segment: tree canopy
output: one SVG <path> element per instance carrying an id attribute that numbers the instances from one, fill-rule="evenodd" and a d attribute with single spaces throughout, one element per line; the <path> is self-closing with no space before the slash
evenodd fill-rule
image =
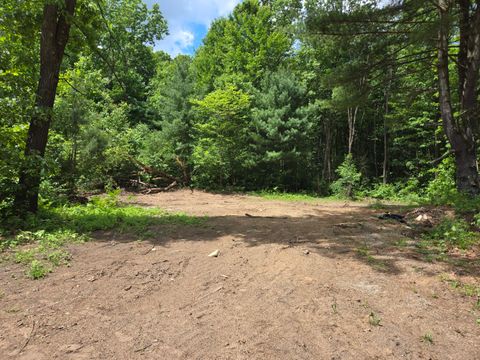
<path id="1" fill-rule="evenodd" d="M 39 193 L 41 203 L 63 202 L 79 193 L 122 187 L 142 189 L 162 188 L 171 184 L 212 189 L 297 191 L 375 196 L 383 194 L 426 194 L 444 171 L 455 175 L 441 188 L 477 195 L 480 190 L 477 163 L 477 142 L 479 127 L 480 9 L 478 0 L 398 1 L 299 0 L 241 1 L 230 15 L 215 20 L 195 54 L 172 57 L 153 46 L 168 33 L 168 24 L 157 4 L 150 8 L 140 0 L 77 0 L 20 2 L 5 0 L 0 6 L 0 211 L 9 213 L 23 206 L 35 212 Z"/>

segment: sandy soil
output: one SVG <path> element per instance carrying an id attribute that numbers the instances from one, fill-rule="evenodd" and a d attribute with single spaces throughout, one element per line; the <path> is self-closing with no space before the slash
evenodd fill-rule
<path id="1" fill-rule="evenodd" d="M 364 205 L 339 202 L 311 203 L 270 201 L 248 196 L 206 194 L 201 192 L 180 191 L 172 193 L 134 197 L 135 203 L 209 217 L 202 226 L 164 226 L 152 229 L 155 235 L 151 240 L 139 241 L 132 236 L 99 233 L 91 243 L 71 246 L 73 258 L 69 267 L 61 267 L 45 279 L 34 282 L 25 278 L 21 268 L 11 264 L 0 264 L 0 359 L 351 359 L 480 359 L 480 326 L 475 323 L 480 314 L 473 309 L 474 299 L 464 296 L 439 279 L 444 272 L 478 282 L 478 272 L 466 273 L 444 263 L 426 263 L 410 248 L 392 246 L 400 240 L 412 241 L 404 224 L 376 219 L 377 212 Z M 217 248 L 221 254 L 216 258 L 206 256 Z M 433 343 L 423 338 L 428 333 Z"/>

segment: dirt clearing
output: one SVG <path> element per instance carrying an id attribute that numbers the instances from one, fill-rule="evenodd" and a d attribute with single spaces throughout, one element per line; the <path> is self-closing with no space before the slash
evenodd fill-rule
<path id="1" fill-rule="evenodd" d="M 272 201 L 250 196 L 208 194 L 201 192 L 179 191 L 171 193 L 135 197 L 129 200 L 138 204 L 207 217 L 201 226 L 183 226 L 171 225 L 152 228 L 153 238 L 139 242 L 138 236 L 99 232 L 90 243 L 70 246 L 73 256 L 69 267 L 61 267 L 44 279 L 36 281 L 26 279 L 21 268 L 10 263 L 0 263 L 0 359 L 351 359 L 480 359 L 480 310 L 475 308 L 476 299 L 453 288 L 451 280 L 479 285 L 478 267 L 457 268 L 446 262 L 426 262 L 411 246 L 410 229 L 404 224 L 376 219 L 377 212 L 366 205 L 340 202 L 290 202 Z M 208 257 L 214 250 L 219 250 L 219 257 Z"/>

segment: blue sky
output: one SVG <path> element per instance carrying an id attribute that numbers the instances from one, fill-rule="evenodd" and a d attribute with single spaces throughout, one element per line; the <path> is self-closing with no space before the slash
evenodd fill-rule
<path id="1" fill-rule="evenodd" d="M 206 34 L 211 23 L 215 18 L 228 15 L 241 0 L 143 0 L 149 5 L 156 3 L 160 4 L 160 8 L 169 25 L 169 35 L 156 44 L 156 49 L 160 49 L 165 51 L 174 57 L 179 54 L 192 54 L 201 43 L 203 38 Z"/>

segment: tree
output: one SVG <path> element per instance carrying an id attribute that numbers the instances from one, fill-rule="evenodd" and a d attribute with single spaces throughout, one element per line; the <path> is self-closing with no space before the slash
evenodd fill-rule
<path id="1" fill-rule="evenodd" d="M 170 174 L 176 174 L 180 177 L 186 177 L 187 183 L 192 165 L 191 160 L 193 144 L 193 123 L 194 113 L 192 109 L 192 100 L 195 94 L 194 89 L 195 85 L 191 68 L 192 59 L 188 56 L 180 55 L 173 59 L 159 60 L 157 73 L 151 84 L 151 92 L 148 103 L 154 114 L 152 122 L 155 128 L 160 130 L 152 133 L 148 137 L 141 160 L 148 164 L 162 169 Z"/>
<path id="2" fill-rule="evenodd" d="M 0 187 L 0 208 L 9 211 L 17 188 L 18 164 L 22 163 L 27 129 L 27 123 L 32 110 L 34 100 L 38 69 L 38 44 L 32 45 L 31 39 L 36 36 L 36 31 L 40 22 L 41 9 L 38 3 L 34 2 L 27 3 L 10 0 L 0 1 L 0 54 Z"/>
<path id="3" fill-rule="evenodd" d="M 197 119 L 195 123 L 196 136 L 193 156 L 195 174 L 194 179 L 199 186 L 206 187 L 216 187 L 230 185 L 237 185 L 243 181 L 245 166 L 245 160 L 248 156 L 248 144 L 247 129 L 250 104 L 250 98 L 248 94 L 231 85 L 210 93 L 203 99 L 193 101 L 197 115 Z"/>
<path id="4" fill-rule="evenodd" d="M 312 133 L 313 123 L 306 96 L 306 87 L 287 69 L 280 69 L 276 72 L 267 73 L 259 88 L 255 93 L 252 112 L 251 146 L 255 155 L 252 159 L 252 168 L 255 173 L 254 182 L 257 187 L 276 187 L 296 191 L 309 186 L 311 182 L 311 155 L 313 146 L 312 139 Z"/>
<path id="5" fill-rule="evenodd" d="M 40 46 L 40 76 L 36 93 L 35 110 L 30 122 L 25 152 L 26 160 L 24 165 L 21 169 L 19 177 L 19 185 L 15 200 L 16 209 L 36 212 L 38 207 L 38 190 L 41 178 L 42 159 L 45 153 L 52 116 L 52 112 L 59 78 L 60 68 L 69 37 L 71 22 L 76 6 L 76 0 L 65 0 L 62 6 L 55 2 L 47 2 L 44 6 Z"/>
<path id="6" fill-rule="evenodd" d="M 444 130 L 453 150 L 455 158 L 457 187 L 460 191 L 475 195 L 480 194 L 480 179 L 478 171 L 477 154 L 477 146 L 475 136 L 475 132 L 478 128 L 480 117 L 478 96 L 480 61 L 480 1 L 460 0 L 455 2 L 444 0 L 438 0 L 439 21 L 438 32 L 438 77 L 440 93 L 440 107 Z M 459 115 L 455 116 L 451 86 L 449 66 L 451 62 L 450 46 L 452 39 L 452 23 L 456 19 L 459 29 L 459 46 L 456 62 L 458 69 L 458 93 L 459 103 L 457 107 Z M 455 5 L 458 5 L 458 15 L 455 14 Z"/>
<path id="7" fill-rule="evenodd" d="M 426 59 L 433 60 L 433 53 L 437 52 L 437 73 L 440 96 L 438 101 L 445 134 L 450 144 L 455 157 L 457 187 L 460 191 L 475 195 L 480 193 L 480 180 L 477 167 L 475 133 L 478 121 L 478 92 L 480 60 L 480 2 L 476 0 L 463 0 L 413 1 L 409 0 L 382 2 L 382 7 L 374 1 L 357 4 L 351 1 L 338 1 L 332 0 L 319 5 L 313 1 L 307 3 L 306 27 L 308 32 L 315 36 L 327 36 L 366 37 L 381 45 L 382 52 L 370 52 L 370 60 L 363 67 L 362 76 L 369 76 L 395 63 L 397 69 L 413 62 L 420 62 Z M 456 66 L 458 74 L 458 95 L 452 96 L 450 68 Z M 401 58 L 402 51 L 410 46 L 416 47 L 417 52 Z"/>
<path id="8" fill-rule="evenodd" d="M 59 1 L 47 0 L 44 5 L 40 44 L 40 72 L 34 110 L 31 117 L 25 152 L 25 159 L 19 172 L 18 188 L 15 198 L 15 207 L 21 211 L 37 212 L 38 204 L 38 196 L 43 168 L 43 161 L 47 144 L 49 131 L 52 121 L 52 115 L 64 52 L 73 28 L 74 46 L 68 65 L 74 67 L 76 58 L 87 55 L 93 59 L 89 64 L 103 68 L 104 72 L 109 75 L 109 95 L 119 106 L 124 102 L 128 102 L 129 120 L 133 122 L 145 122 L 146 118 L 145 102 L 147 97 L 148 82 L 154 73 L 155 65 L 153 53 L 151 47 L 156 39 L 160 39 L 166 32 L 166 24 L 157 4 L 150 11 L 141 0 L 97 0 L 93 2 L 70 0 Z M 89 45 L 82 55 L 83 44 L 78 43 L 79 34 L 83 37 L 82 41 Z"/>
<path id="9" fill-rule="evenodd" d="M 292 47 L 293 39 L 281 28 L 275 24 L 274 13 L 270 6 L 260 4 L 258 0 L 246 0 L 238 5 L 228 18 L 222 18 L 214 21 L 204 41 L 204 45 L 200 47 L 194 59 L 194 64 L 198 86 L 207 93 L 215 88 L 220 88 L 227 84 L 234 84 L 243 88 L 253 85 L 258 86 L 264 74 L 269 71 L 274 71 L 286 59 Z"/>

